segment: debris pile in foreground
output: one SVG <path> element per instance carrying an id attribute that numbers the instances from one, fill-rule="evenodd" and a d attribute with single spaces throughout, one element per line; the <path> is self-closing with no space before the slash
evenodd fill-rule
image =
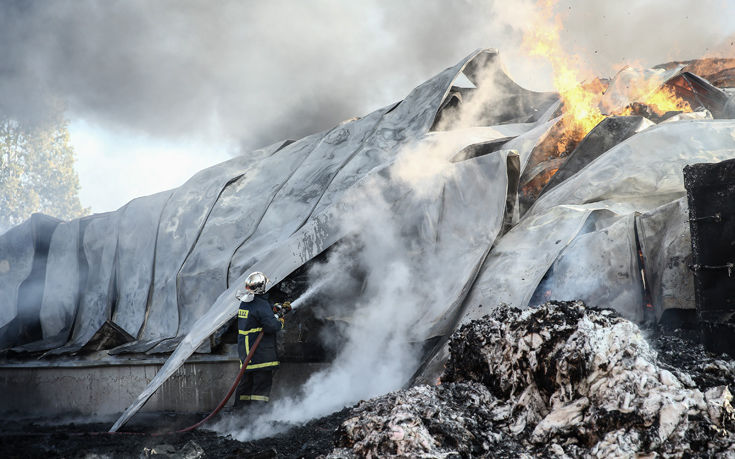
<path id="1" fill-rule="evenodd" d="M 667 456 L 694 452 L 735 456 L 735 412 L 731 404 L 735 367 L 733 361 L 701 357 L 703 361 L 674 366 L 671 355 L 659 357 L 638 326 L 608 310 L 587 309 L 582 302 L 551 302 L 525 311 L 501 306 L 490 315 L 462 326 L 450 340 L 451 355 L 440 385 L 414 387 L 360 403 L 340 427 L 331 457 L 402 455 L 420 457 L 473 456 L 491 454 L 495 456 L 531 455 L 617 457 L 640 453 L 657 453 Z"/>

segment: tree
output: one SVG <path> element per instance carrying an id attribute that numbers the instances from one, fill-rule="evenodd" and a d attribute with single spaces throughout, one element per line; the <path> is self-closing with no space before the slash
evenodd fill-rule
<path id="1" fill-rule="evenodd" d="M 90 209 L 82 208 L 79 199 L 79 180 L 74 167 L 75 157 L 68 130 L 66 120 L 60 119 L 42 124 L 22 123 L 12 119 L 4 119 L 0 121 L 0 232 L 20 223 L 29 217 L 33 212 L 40 212 L 62 219 L 69 219 L 88 214 Z"/>

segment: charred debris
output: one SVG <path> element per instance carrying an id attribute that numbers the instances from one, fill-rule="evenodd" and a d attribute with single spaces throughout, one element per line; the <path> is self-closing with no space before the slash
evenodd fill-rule
<path id="1" fill-rule="evenodd" d="M 336 447 L 327 457 L 626 457 L 639 455 L 725 457 L 735 453 L 735 416 L 730 389 L 735 378 L 735 361 L 710 353 L 670 334 L 654 337 L 610 310 L 587 308 L 582 302 L 551 302 L 523 311 L 502 306 L 489 315 L 462 326 L 450 339 L 450 357 L 439 384 L 418 386 L 359 403 L 341 425 L 336 436 Z"/>

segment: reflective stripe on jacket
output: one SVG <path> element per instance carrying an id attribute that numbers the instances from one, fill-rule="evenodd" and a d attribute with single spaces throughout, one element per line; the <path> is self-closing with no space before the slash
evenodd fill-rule
<path id="1" fill-rule="evenodd" d="M 261 330 L 265 332 L 263 338 L 255 351 L 246 371 L 262 369 L 276 369 L 279 364 L 276 348 L 276 332 L 282 329 L 282 324 L 274 315 L 271 304 L 268 300 L 266 295 L 255 295 L 251 302 L 241 302 L 238 312 L 238 352 L 241 365 L 250 351 L 252 346 Z"/>

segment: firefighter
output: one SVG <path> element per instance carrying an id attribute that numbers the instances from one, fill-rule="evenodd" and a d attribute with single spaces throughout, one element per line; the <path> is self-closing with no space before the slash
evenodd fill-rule
<path id="1" fill-rule="evenodd" d="M 236 392 L 234 406 L 238 411 L 258 406 L 264 406 L 269 400 L 273 375 L 279 364 L 276 348 L 276 332 L 282 329 L 284 325 L 284 319 L 275 317 L 273 305 L 266 294 L 266 286 L 269 280 L 262 272 L 253 272 L 247 278 L 245 284 L 246 291 L 244 295 L 237 295 L 241 301 L 238 313 L 238 352 L 241 366 L 249 353 L 254 342 L 259 333 L 263 331 L 264 335 L 255 351 Z"/>

